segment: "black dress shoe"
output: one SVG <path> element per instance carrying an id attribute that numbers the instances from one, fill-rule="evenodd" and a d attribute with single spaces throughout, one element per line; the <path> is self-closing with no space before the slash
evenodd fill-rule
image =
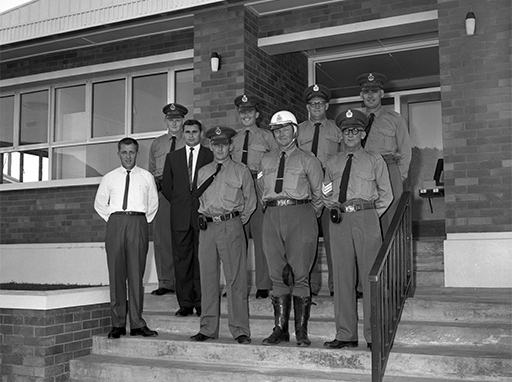
<path id="1" fill-rule="evenodd" d="M 356 291 L 356 299 L 361 299 L 363 297 L 363 293 L 360 291 Z"/>
<path id="2" fill-rule="evenodd" d="M 323 346 L 329 348 L 335 349 L 339 349 L 347 347 L 353 348 L 358 347 L 358 341 L 340 341 L 336 339 L 332 341 L 325 342 Z"/>
<path id="3" fill-rule="evenodd" d="M 334 291 L 331 291 L 330 294 L 331 297 L 335 296 L 334 295 Z"/>
<path id="4" fill-rule="evenodd" d="M 197 334 L 190 337 L 190 339 L 194 341 L 203 342 L 207 340 L 213 338 L 208 336 L 207 336 L 201 333 L 197 333 Z"/>
<path id="5" fill-rule="evenodd" d="M 191 315 L 193 315 L 193 308 L 182 307 L 174 314 L 177 316 L 181 316 L 185 317 Z"/>
<path id="6" fill-rule="evenodd" d="M 174 293 L 175 291 L 176 290 L 172 289 L 160 287 L 160 288 L 157 289 L 152 291 L 151 294 L 154 295 L 160 296 L 163 295 L 170 293 Z"/>
<path id="7" fill-rule="evenodd" d="M 133 336 L 137 336 L 139 335 L 145 337 L 151 337 L 156 336 L 159 334 L 155 331 L 150 329 L 146 326 L 144 326 L 144 327 L 132 329 L 130 331 L 130 335 Z"/>
<path id="8" fill-rule="evenodd" d="M 113 338 L 115 339 L 120 338 L 121 335 L 126 335 L 126 328 L 124 327 L 113 327 L 111 331 L 108 334 L 108 338 Z"/>
<path id="9" fill-rule="evenodd" d="M 372 343 L 367 343 L 367 348 L 371 350 L 372 350 Z"/>
<path id="10" fill-rule="evenodd" d="M 268 289 L 258 289 L 256 293 L 256 299 L 262 298 L 263 299 L 268 298 L 269 294 L 269 293 Z"/>
<path id="11" fill-rule="evenodd" d="M 239 344 L 250 344 L 251 342 L 251 338 L 246 335 L 241 335 L 237 337 L 236 340 Z"/>
<path id="12" fill-rule="evenodd" d="M 195 308 L 196 311 L 196 315 L 199 317 L 200 317 L 202 312 L 201 307 Z"/>

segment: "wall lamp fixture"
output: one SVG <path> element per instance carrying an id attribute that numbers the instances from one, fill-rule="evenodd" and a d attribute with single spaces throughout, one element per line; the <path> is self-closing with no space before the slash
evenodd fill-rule
<path id="1" fill-rule="evenodd" d="M 221 55 L 218 53 L 217 52 L 213 52 L 211 55 L 211 68 L 212 72 L 216 72 L 220 69 L 221 65 Z"/>
<path id="2" fill-rule="evenodd" d="M 473 36 L 475 32 L 476 23 L 475 14 L 472 12 L 468 12 L 466 16 L 465 23 L 466 28 L 466 32 L 468 36 Z"/>

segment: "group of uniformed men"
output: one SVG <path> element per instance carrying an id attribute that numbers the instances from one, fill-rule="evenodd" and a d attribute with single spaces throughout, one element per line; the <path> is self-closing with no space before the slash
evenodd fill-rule
<path id="1" fill-rule="evenodd" d="M 322 232 L 327 256 L 329 292 L 334 298 L 336 338 L 323 344 L 329 348 L 358 347 L 356 289 L 363 292 L 364 338 L 371 349 L 369 285 L 368 276 L 403 189 L 402 184 L 407 177 L 411 156 L 411 148 L 406 122 L 398 113 L 384 109 L 381 103 L 386 76 L 378 73 L 366 73 L 357 78 L 365 106 L 364 110 L 349 109 L 339 113 L 334 122 L 325 116 L 332 94 L 324 85 L 311 85 L 303 93 L 309 118 L 300 124 L 291 112 L 282 109 L 272 116 L 268 129 L 258 127 L 260 99 L 252 95 L 241 95 L 234 100 L 242 126 L 236 130 L 222 126 L 209 129 L 206 133 L 210 150 L 200 145 L 202 126 L 197 120 L 183 120 L 188 111 L 181 105 L 173 103 L 163 107 L 168 133 L 154 140 L 151 147 L 149 169 L 156 182 L 160 203 L 154 226 L 154 245 L 159 287 L 151 293 L 158 295 L 176 292 L 180 308 L 175 315 L 188 316 L 195 310 L 200 319 L 200 331 L 190 338 L 198 342 L 218 337 L 220 312 L 220 262 L 225 277 L 229 330 L 239 344 L 250 344 L 247 274 L 247 238 L 253 237 L 255 257 L 256 298 L 268 298 L 270 289 L 274 315 L 274 331 L 261 343 L 271 345 L 289 341 L 289 321 L 292 304 L 294 309 L 295 330 L 297 346 L 309 346 L 308 328 L 312 299 L 320 290 L 320 278 L 317 263 L 318 235 Z M 157 334 L 149 329 L 144 336 Z M 124 334 L 118 330 L 112 338 Z"/>

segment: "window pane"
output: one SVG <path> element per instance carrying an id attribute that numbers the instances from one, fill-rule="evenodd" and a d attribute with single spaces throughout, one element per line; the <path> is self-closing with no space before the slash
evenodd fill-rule
<path id="1" fill-rule="evenodd" d="M 37 92 L 21 94 L 21 115 L 20 138 L 20 145 L 36 144 L 41 143 L 46 143 L 48 134 L 48 90 L 46 90 Z"/>
<path id="2" fill-rule="evenodd" d="M 189 110 L 188 118 L 192 118 L 193 104 L 193 70 L 186 70 L 182 71 L 175 72 L 175 85 L 176 103 L 182 104 L 184 106 Z"/>
<path id="3" fill-rule="evenodd" d="M 93 84 L 93 117 L 92 136 L 96 137 L 115 136 L 124 135 L 125 129 L 125 80 L 119 80 Z"/>
<path id="4" fill-rule="evenodd" d="M 100 177 L 112 170 L 120 166 L 120 160 L 117 154 L 117 142 L 110 143 L 54 149 L 54 162 L 53 179 L 72 179 L 81 178 Z M 147 139 L 145 140 L 138 140 L 139 144 L 139 153 L 137 159 L 137 165 L 144 169 L 148 168 L 149 149 L 153 139 Z"/>
<path id="5" fill-rule="evenodd" d="M 0 97 L 0 147 L 8 147 L 13 146 L 14 117 L 14 96 Z"/>
<path id="6" fill-rule="evenodd" d="M 21 183 L 43 181 L 48 180 L 49 172 L 48 149 L 40 149 L 21 152 L 2 153 L 2 183 L 6 184 L 11 183 Z"/>
<path id="7" fill-rule="evenodd" d="M 167 102 L 167 73 L 138 77 L 133 78 L 133 101 L 132 112 L 133 124 L 132 133 L 138 133 L 156 131 L 165 129 L 165 124 L 163 118 L 162 108 Z"/>
<path id="8" fill-rule="evenodd" d="M 87 121 L 85 109 L 85 85 L 56 89 L 56 114 L 55 137 L 55 141 L 84 141 L 87 137 Z"/>

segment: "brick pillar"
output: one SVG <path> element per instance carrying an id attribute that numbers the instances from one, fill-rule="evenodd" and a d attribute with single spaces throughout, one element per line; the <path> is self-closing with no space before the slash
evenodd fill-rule
<path id="1" fill-rule="evenodd" d="M 239 94 L 250 93 L 259 96 L 263 101 L 261 115 L 263 124 L 267 124 L 272 114 L 281 109 L 288 109 L 294 112 L 299 120 L 305 119 L 305 108 L 301 99 L 302 91 L 307 85 L 307 58 L 300 53 L 294 53 L 270 56 L 257 47 L 258 29 L 258 17 L 242 5 L 233 6 L 225 6 L 196 13 L 194 19 L 194 116 L 203 122 L 207 128 L 217 125 L 235 126 L 237 122 L 237 115 L 233 101 Z M 210 57 L 212 52 L 218 52 L 222 57 L 222 68 L 216 73 L 211 72 Z"/>
<path id="2" fill-rule="evenodd" d="M 440 73 L 442 106 L 447 241 L 445 245 L 446 286 L 512 286 L 510 275 L 512 264 L 510 253 L 512 242 L 512 126 L 510 41 L 511 31 L 511 2 L 507 0 L 439 0 Z M 474 36 L 466 36 L 465 19 L 468 10 L 476 14 L 476 32 Z"/>

